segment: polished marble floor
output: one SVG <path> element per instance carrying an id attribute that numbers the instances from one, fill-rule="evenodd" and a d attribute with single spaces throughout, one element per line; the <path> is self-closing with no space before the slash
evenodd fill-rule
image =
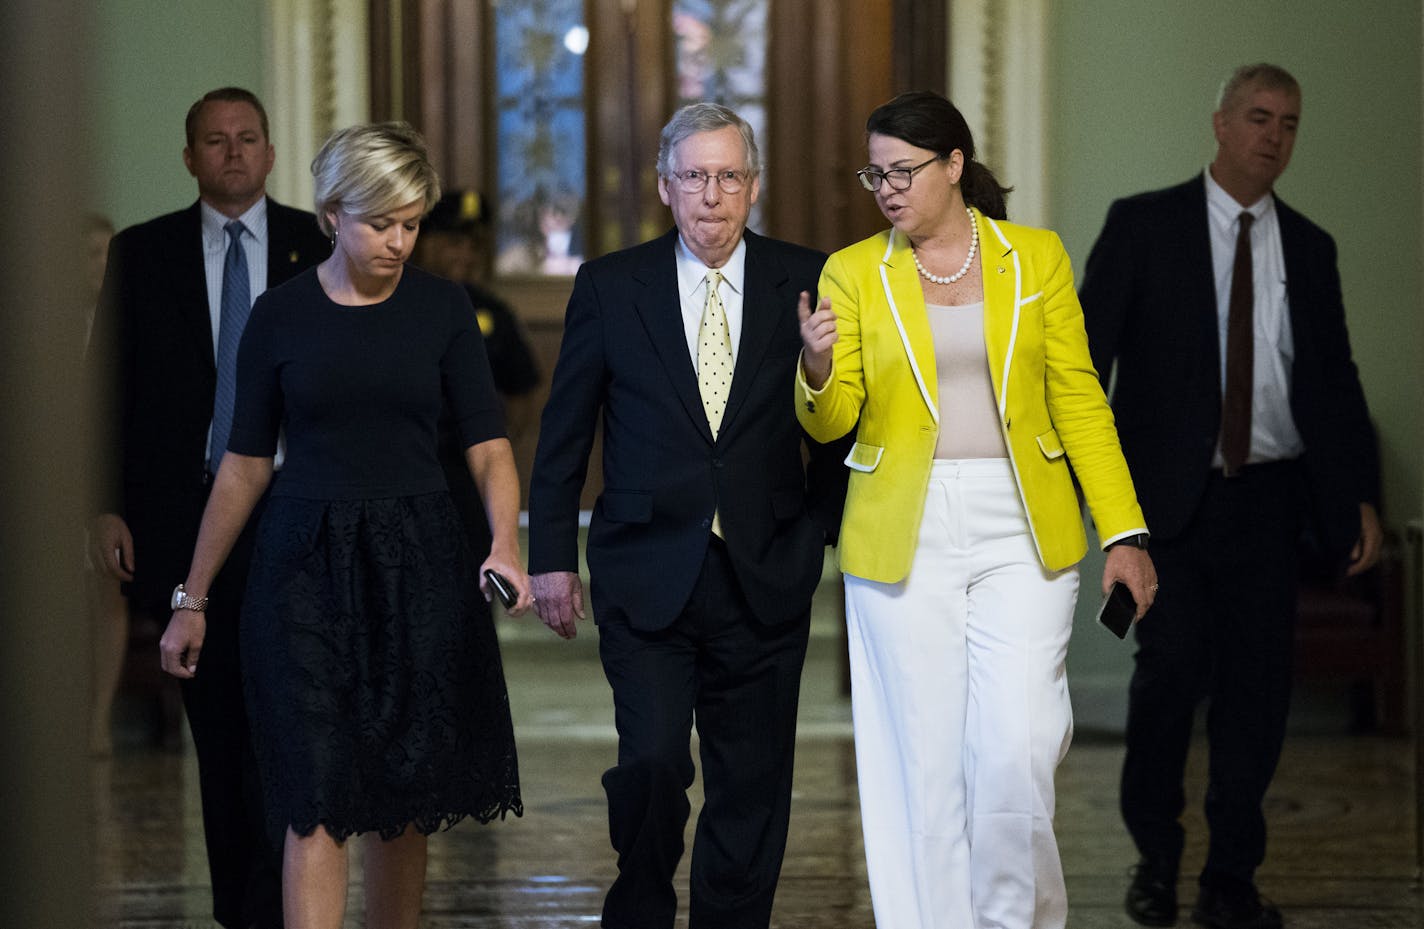
<path id="1" fill-rule="evenodd" d="M 614 756 L 611 703 L 599 667 L 592 625 L 570 644 L 529 626 L 501 626 L 519 744 L 526 816 L 484 827 L 467 823 L 432 838 L 424 924 L 431 929 L 566 929 L 597 925 L 602 893 L 613 872 L 599 778 Z M 1412 744 L 1404 738 L 1346 734 L 1325 725 L 1292 734 L 1269 803 L 1271 853 L 1259 876 L 1263 891 L 1281 906 L 1292 929 L 1407 929 L 1424 926 L 1424 897 L 1416 881 Z M 121 735 L 115 754 L 95 768 L 101 926 L 128 929 L 194 929 L 211 926 L 192 748 L 175 752 L 147 747 Z M 839 640 L 829 631 L 814 635 L 804 681 L 792 832 L 772 925 L 787 929 L 869 929 L 874 925 L 864 874 L 848 704 L 840 692 Z M 1120 907 L 1127 871 L 1133 857 L 1116 812 L 1116 780 L 1122 752 L 1115 738 L 1081 733 L 1060 770 L 1058 832 L 1071 900 L 1069 927 L 1131 927 Z M 1185 875 L 1201 865 L 1200 815 L 1192 813 Z M 1190 793 L 1199 807 L 1204 750 L 1194 751 Z M 360 926 L 359 887 L 353 887 L 350 926 Z M 1194 890 L 1185 880 L 1181 892 L 1188 906 Z"/>

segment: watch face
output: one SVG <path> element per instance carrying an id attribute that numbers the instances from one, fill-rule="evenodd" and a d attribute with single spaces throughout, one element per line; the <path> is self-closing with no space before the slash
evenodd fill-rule
<path id="1" fill-rule="evenodd" d="M 181 608 L 183 603 L 187 596 L 180 585 L 172 594 L 170 606 L 171 610 L 177 610 Z"/>

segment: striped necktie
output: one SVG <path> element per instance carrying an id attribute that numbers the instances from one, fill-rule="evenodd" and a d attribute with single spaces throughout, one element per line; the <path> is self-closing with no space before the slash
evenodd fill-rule
<path id="1" fill-rule="evenodd" d="M 224 264 L 220 308 L 219 336 L 216 357 L 217 380 L 208 456 L 210 472 L 216 473 L 222 456 L 226 450 L 232 423 L 235 402 L 238 347 L 251 310 L 250 286 L 247 260 L 241 237 L 246 228 L 239 220 L 232 220 L 225 227 L 229 242 Z"/>

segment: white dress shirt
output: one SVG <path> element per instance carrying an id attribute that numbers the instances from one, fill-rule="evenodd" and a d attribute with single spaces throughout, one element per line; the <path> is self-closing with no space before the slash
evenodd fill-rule
<path id="1" fill-rule="evenodd" d="M 707 293 L 705 278 L 709 270 L 685 245 L 679 235 L 675 250 L 679 293 L 683 324 L 689 354 L 695 370 L 698 356 L 697 346 Z M 742 238 L 723 267 L 716 269 L 724 276 L 719 292 L 727 320 L 734 364 L 738 355 L 743 319 L 746 244 Z"/>
<path id="2" fill-rule="evenodd" d="M 1213 179 L 1209 169 L 1204 172 L 1214 280 L 1216 292 L 1221 389 L 1225 391 L 1228 320 L 1233 267 L 1241 212 L 1250 212 L 1254 218 L 1250 234 L 1253 273 L 1254 373 L 1249 464 L 1297 458 L 1305 450 L 1290 409 L 1291 368 L 1294 354 L 1281 232 L 1272 193 L 1244 208 Z M 1215 467 L 1223 466 L 1219 444 L 1213 459 Z"/>

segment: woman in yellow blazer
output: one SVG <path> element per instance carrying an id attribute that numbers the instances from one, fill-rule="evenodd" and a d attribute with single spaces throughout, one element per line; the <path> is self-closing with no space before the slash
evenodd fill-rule
<path id="1" fill-rule="evenodd" d="M 839 550 L 846 588 L 859 785 L 873 907 L 879 929 L 1064 926 L 1068 909 L 1054 831 L 1053 773 L 1072 735 L 1064 662 L 1086 539 L 1074 474 L 1109 553 L 1103 583 L 1124 582 L 1144 613 L 1155 595 L 1155 574 L 1145 549 L 1147 531 L 1088 347 L 1068 259 L 1055 233 L 1003 222 L 1005 189 L 974 157 L 972 134 L 959 111 L 941 95 L 924 92 L 902 95 L 874 110 L 867 124 L 870 164 L 858 173 L 893 228 L 831 255 L 822 274 L 818 308 L 802 297 L 803 354 L 796 391 L 797 415 L 810 436 L 825 443 L 858 428 Z"/>

